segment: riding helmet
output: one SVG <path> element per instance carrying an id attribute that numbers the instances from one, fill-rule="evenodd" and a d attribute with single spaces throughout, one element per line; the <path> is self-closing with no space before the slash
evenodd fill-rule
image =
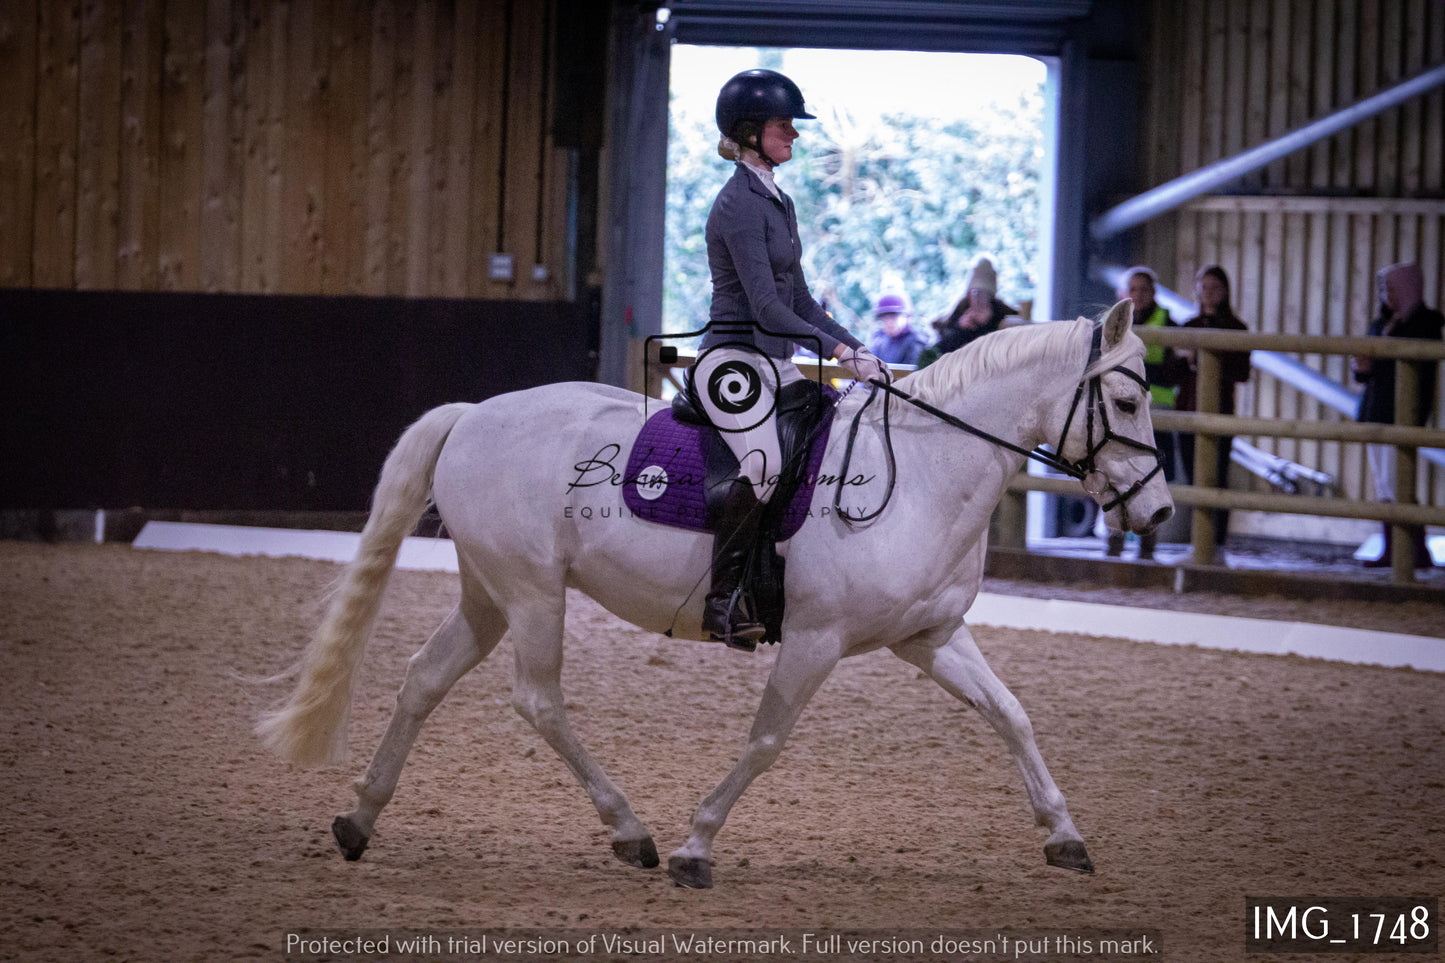
<path id="1" fill-rule="evenodd" d="M 724 137 L 732 137 L 738 121 L 751 120 L 760 125 L 774 117 L 785 117 L 801 119 L 814 119 L 814 115 L 807 111 L 801 91 L 794 82 L 782 74 L 768 69 L 758 68 L 741 72 L 730 79 L 722 88 L 718 96 L 716 108 L 716 123 Z"/>

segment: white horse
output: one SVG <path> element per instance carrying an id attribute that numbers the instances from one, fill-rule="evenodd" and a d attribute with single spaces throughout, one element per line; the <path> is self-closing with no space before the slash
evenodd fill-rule
<path id="1" fill-rule="evenodd" d="M 388 730 L 356 791 L 360 804 L 332 825 L 345 857 L 359 859 L 425 719 L 452 686 L 511 632 L 516 660 L 513 704 L 569 766 L 609 828 L 615 855 L 632 866 L 658 865 L 652 836 L 568 725 L 561 685 L 565 589 L 578 588 L 622 619 L 650 630 L 698 640 L 712 536 L 640 520 L 624 510 L 618 482 L 580 487 L 610 443 L 621 445 L 617 476 L 643 420 L 643 396 L 606 386 L 569 382 L 433 409 L 408 428 L 385 463 L 359 550 L 297 670 L 299 678 L 289 701 L 262 719 L 257 732 L 286 759 L 305 765 L 341 763 L 354 677 L 401 543 L 432 498 L 457 548 L 462 591 L 458 606 L 411 659 Z M 748 739 L 734 768 L 696 809 L 687 841 L 669 857 L 669 874 L 682 887 L 710 887 L 713 839 L 739 797 L 778 757 L 799 714 L 839 659 L 886 647 L 981 713 L 1005 740 L 1019 767 L 1037 822 L 1047 829 L 1046 861 L 1081 872 L 1094 871 L 1061 793 L 1045 768 L 1024 709 L 988 667 L 964 620 L 981 584 L 989 515 L 1025 458 L 896 401 L 891 421 L 897 484 L 883 513 L 867 526 L 850 526 L 829 511 L 833 493 L 818 486 L 811 520 L 785 545 L 787 604 L 781 643 Z M 1121 301 L 1102 322 L 1055 322 L 1001 330 L 905 379 L 910 394 L 1024 449 L 1051 443 L 1067 458 L 1087 462 L 1110 527 L 1147 533 L 1172 514 L 1172 503 L 1157 466 L 1142 368 L 1143 344 L 1130 330 L 1129 303 Z M 874 510 L 882 501 L 886 472 L 877 403 L 865 413 L 850 474 L 875 480 L 848 490 L 844 507 Z M 847 428 L 865 393 L 857 389 L 840 404 L 822 473 L 838 476 Z M 1099 394 L 1075 390 L 1092 382 Z"/>

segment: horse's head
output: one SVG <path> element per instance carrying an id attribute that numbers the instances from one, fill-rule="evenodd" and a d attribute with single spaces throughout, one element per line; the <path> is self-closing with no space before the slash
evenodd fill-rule
<path id="1" fill-rule="evenodd" d="M 1056 418 L 1061 441 L 1055 450 L 1083 473 L 1082 486 L 1104 511 L 1109 530 L 1126 530 L 1141 534 L 1153 531 L 1173 514 L 1173 503 L 1155 450 L 1148 386 L 1143 374 L 1144 343 L 1131 331 L 1132 305 L 1127 299 L 1114 304 L 1102 322 L 1094 326 L 1088 364 L 1077 391 L 1062 399 Z"/>

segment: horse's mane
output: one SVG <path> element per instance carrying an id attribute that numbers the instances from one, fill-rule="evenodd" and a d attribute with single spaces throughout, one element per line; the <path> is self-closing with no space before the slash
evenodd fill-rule
<path id="1" fill-rule="evenodd" d="M 908 376 L 902 386 L 912 395 L 931 404 L 937 404 L 962 392 L 969 384 L 998 373 L 1016 368 L 1026 361 L 1036 360 L 1062 363 L 1086 360 L 1091 332 L 1103 322 L 1080 317 L 1076 320 L 1017 325 L 980 337 L 958 350 L 944 355 L 931 365 Z M 1142 342 L 1126 336 L 1120 345 L 1107 352 L 1089 369 L 1070 376 L 1068 384 L 1071 388 L 1078 378 L 1110 369 L 1142 350 Z"/>

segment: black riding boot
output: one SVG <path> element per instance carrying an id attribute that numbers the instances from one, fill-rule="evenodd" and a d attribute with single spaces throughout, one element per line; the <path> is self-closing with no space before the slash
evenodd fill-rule
<path id="1" fill-rule="evenodd" d="M 716 640 L 745 651 L 754 651 L 758 640 L 765 635 L 765 626 L 751 617 L 741 602 L 740 588 L 745 569 L 757 539 L 763 511 L 748 480 L 735 479 L 730 482 L 718 516 L 712 560 L 711 589 L 706 598 L 703 619 L 703 630 Z"/>

